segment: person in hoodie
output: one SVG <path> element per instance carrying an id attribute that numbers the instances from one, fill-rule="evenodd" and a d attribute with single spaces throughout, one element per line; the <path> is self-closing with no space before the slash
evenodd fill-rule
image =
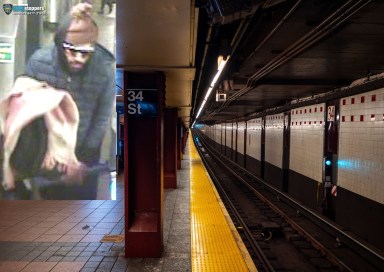
<path id="1" fill-rule="evenodd" d="M 70 13 L 63 18 L 56 31 L 53 44 L 47 47 L 39 49 L 32 54 L 26 66 L 26 75 L 38 80 L 47 82 L 52 87 L 68 91 L 74 100 L 79 112 L 79 121 L 75 153 L 80 162 L 90 167 L 99 163 L 100 159 L 102 142 L 107 129 L 110 125 L 115 102 L 115 58 L 108 50 L 98 43 L 98 28 L 96 23 L 92 18 L 92 5 L 85 3 L 80 3 L 73 7 Z"/>

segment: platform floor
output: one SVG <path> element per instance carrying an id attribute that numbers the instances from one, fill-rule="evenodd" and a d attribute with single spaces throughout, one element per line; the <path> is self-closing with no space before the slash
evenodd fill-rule
<path id="1" fill-rule="evenodd" d="M 62 272 L 124 271 L 135 272 L 158 271 L 170 272 L 193 271 L 257 271 L 247 257 L 245 247 L 234 242 L 240 242 L 240 238 L 234 234 L 234 227 L 230 228 L 226 221 L 229 216 L 221 211 L 222 205 L 210 183 L 196 151 L 190 139 L 182 164 L 182 169 L 178 171 L 178 188 L 164 190 L 164 250 L 161 258 L 140 258 L 136 259 L 124 258 L 124 243 L 99 242 L 107 234 L 124 234 L 124 200 L 122 175 L 117 178 L 116 200 L 38 201 L 0 201 L 0 272 L 30 272 L 34 271 L 41 272 L 49 271 Z"/>
<path id="2" fill-rule="evenodd" d="M 191 198 L 191 224 L 192 228 L 191 235 L 191 251 L 192 271 L 229 271 L 235 271 L 239 272 L 244 271 L 256 271 L 247 251 L 235 229 L 235 228 L 222 203 L 219 196 L 208 175 L 200 157 L 194 145 L 191 136 L 189 140 L 191 169 L 190 168 Z"/>

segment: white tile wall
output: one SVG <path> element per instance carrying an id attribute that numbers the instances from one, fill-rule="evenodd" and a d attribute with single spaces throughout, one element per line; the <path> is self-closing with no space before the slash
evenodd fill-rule
<path id="1" fill-rule="evenodd" d="M 325 104 L 323 103 L 291 110 L 291 118 L 290 155 L 290 169 L 294 171 L 319 182 L 322 182 L 323 147 L 324 139 L 324 118 Z"/>
<path id="2" fill-rule="evenodd" d="M 278 167 L 282 169 L 283 145 L 283 140 L 284 118 L 284 114 L 278 114 L 274 115 L 266 116 L 266 127 L 265 131 L 266 135 L 265 136 L 266 140 L 265 147 L 265 161 Z"/>
<path id="3" fill-rule="evenodd" d="M 232 123 L 227 123 L 225 124 L 226 138 L 226 146 L 230 148 L 233 148 L 231 147 L 232 137 Z"/>
<path id="4" fill-rule="evenodd" d="M 338 171 L 338 185 L 351 191 L 378 202 L 384 205 L 384 105 L 384 88 L 377 90 L 341 99 L 340 102 L 340 123 L 339 146 Z"/>
<path id="5" fill-rule="evenodd" d="M 219 144 L 221 144 L 221 124 L 217 124 L 216 126 L 215 124 L 215 142 Z"/>
<path id="6" fill-rule="evenodd" d="M 214 138 L 214 126 L 208 126 L 207 124 L 206 129 L 207 133 L 206 133 L 209 138 L 213 140 Z"/>
<path id="7" fill-rule="evenodd" d="M 237 123 L 233 123 L 232 126 L 232 148 L 235 152 L 237 147 L 236 143 L 237 139 L 236 137 Z"/>
<path id="8" fill-rule="evenodd" d="M 247 121 L 247 140 L 246 151 L 247 155 L 261 161 L 261 133 L 262 127 L 261 125 L 262 119 L 260 118 L 256 119 L 254 119 Z"/>
<path id="9" fill-rule="evenodd" d="M 208 133 L 209 127 L 204 125 L 203 126 L 202 124 L 199 128 L 200 131 L 208 137 L 209 137 L 209 131 Z"/>
<path id="10" fill-rule="evenodd" d="M 237 134 L 237 152 L 244 155 L 244 140 L 245 126 L 245 122 L 240 122 L 238 123 Z"/>

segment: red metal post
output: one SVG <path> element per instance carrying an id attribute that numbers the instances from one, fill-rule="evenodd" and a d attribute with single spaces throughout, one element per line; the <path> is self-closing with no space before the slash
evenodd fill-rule
<path id="1" fill-rule="evenodd" d="M 164 189 L 173 188 L 177 188 L 177 127 L 177 122 L 178 108 L 167 108 L 164 113 Z"/>
<path id="2" fill-rule="evenodd" d="M 183 131 L 182 136 L 182 153 L 185 154 L 185 149 L 187 141 L 188 135 L 188 130 L 184 125 L 182 128 Z"/>
<path id="3" fill-rule="evenodd" d="M 177 169 L 181 169 L 181 155 L 182 157 L 181 150 L 181 145 L 182 141 L 181 137 L 182 133 L 181 131 L 182 127 L 182 123 L 181 118 L 178 118 L 177 129 Z"/>
<path id="4" fill-rule="evenodd" d="M 125 71 L 124 76 L 124 149 L 125 215 L 125 257 L 143 258 L 148 257 L 161 257 L 163 246 L 163 158 L 162 154 L 163 142 L 162 138 L 165 80 L 164 73 L 135 73 Z"/>

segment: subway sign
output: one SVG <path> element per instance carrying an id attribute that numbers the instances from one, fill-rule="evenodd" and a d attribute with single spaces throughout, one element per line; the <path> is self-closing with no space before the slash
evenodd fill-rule
<path id="1" fill-rule="evenodd" d="M 127 103 L 126 114 L 136 117 L 157 117 L 157 111 L 158 89 L 126 89 L 126 93 L 125 98 L 127 99 Z"/>

